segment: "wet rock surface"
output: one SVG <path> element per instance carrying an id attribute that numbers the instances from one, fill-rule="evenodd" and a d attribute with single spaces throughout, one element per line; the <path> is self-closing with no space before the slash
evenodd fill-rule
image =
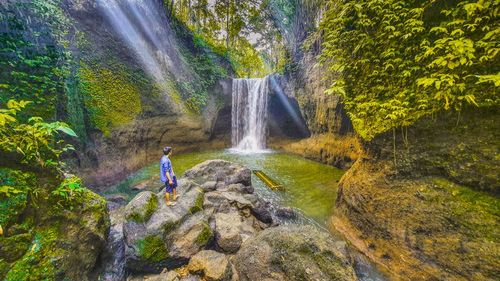
<path id="1" fill-rule="evenodd" d="M 262 279 L 247 279 L 255 273 L 248 273 L 249 267 L 243 266 L 243 259 L 253 260 L 262 258 L 269 246 L 281 254 L 295 254 L 297 258 L 302 258 L 299 249 L 308 249 L 306 256 L 310 255 L 306 268 L 298 267 L 293 271 L 280 267 L 270 269 L 270 264 L 256 263 L 253 271 L 263 272 L 260 277 L 270 278 L 278 276 L 284 280 L 303 280 L 301 274 L 310 274 L 319 280 L 325 276 L 333 276 L 333 269 L 338 270 L 336 280 L 348 280 L 353 269 L 351 261 L 328 233 L 316 230 L 312 227 L 296 228 L 292 225 L 276 227 L 277 223 L 274 219 L 269 204 L 253 193 L 250 170 L 237 164 L 221 160 L 210 160 L 198 165 L 187 171 L 179 181 L 178 193 L 179 197 L 175 206 L 166 206 L 164 190 L 155 194 L 149 191 L 140 192 L 128 205 L 123 207 L 123 240 L 124 250 L 123 261 L 126 270 L 130 276 L 128 280 L 264 280 Z M 272 237 L 276 240 L 268 245 L 263 245 Z M 286 250 L 279 245 L 288 245 Z M 334 265 L 324 265 L 325 261 Z M 274 260 L 266 257 L 267 261 Z"/>
<path id="2" fill-rule="evenodd" d="M 427 280 L 497 280 L 500 273 L 500 247 L 498 229 L 498 198 L 452 182 L 442 177 L 430 176 L 416 178 L 394 177 L 389 180 L 387 176 L 391 174 L 392 161 L 378 161 L 367 159 L 356 163 L 344 176 L 340 183 L 339 193 L 333 224 L 352 244 L 371 259 L 382 266 L 396 279 Z"/>
<path id="3" fill-rule="evenodd" d="M 354 271 L 351 266 L 351 262 L 345 242 L 335 241 L 328 233 L 320 231 L 311 226 L 280 226 L 264 230 L 253 239 L 251 239 L 244 243 L 236 255 L 234 264 L 239 280 L 357 280 Z"/>

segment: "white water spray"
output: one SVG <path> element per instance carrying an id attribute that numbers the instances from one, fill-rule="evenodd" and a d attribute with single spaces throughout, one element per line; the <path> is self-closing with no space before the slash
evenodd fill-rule
<path id="1" fill-rule="evenodd" d="M 268 77 L 264 78 L 234 79 L 232 89 L 232 146 L 237 150 L 245 152 L 262 152 L 266 147 L 267 115 L 268 93 Z"/>

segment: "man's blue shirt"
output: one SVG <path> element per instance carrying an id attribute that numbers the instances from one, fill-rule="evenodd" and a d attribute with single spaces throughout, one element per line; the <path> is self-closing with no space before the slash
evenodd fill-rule
<path id="1" fill-rule="evenodd" d="M 168 171 L 172 179 L 174 175 L 171 162 L 169 158 L 165 155 L 161 157 L 160 164 L 160 180 L 163 182 L 167 182 L 166 172 Z"/>

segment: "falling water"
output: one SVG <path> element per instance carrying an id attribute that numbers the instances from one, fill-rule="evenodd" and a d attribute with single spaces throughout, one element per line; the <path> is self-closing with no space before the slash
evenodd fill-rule
<path id="1" fill-rule="evenodd" d="M 232 89 L 232 145 L 235 149 L 247 152 L 256 152 L 264 150 L 266 146 L 267 116 L 268 90 L 268 77 L 264 78 L 234 79 Z"/>

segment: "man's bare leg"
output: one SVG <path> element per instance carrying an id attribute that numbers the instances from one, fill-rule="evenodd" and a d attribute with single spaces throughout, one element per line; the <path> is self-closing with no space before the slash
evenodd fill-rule
<path id="1" fill-rule="evenodd" d="M 176 188 L 174 188 L 173 191 L 173 201 L 176 201 L 178 196 L 177 195 Z"/>
<path id="2" fill-rule="evenodd" d="M 166 201 L 166 205 L 169 206 L 175 205 L 175 203 L 171 202 L 170 199 L 170 193 L 168 192 L 167 191 L 165 195 Z"/>

